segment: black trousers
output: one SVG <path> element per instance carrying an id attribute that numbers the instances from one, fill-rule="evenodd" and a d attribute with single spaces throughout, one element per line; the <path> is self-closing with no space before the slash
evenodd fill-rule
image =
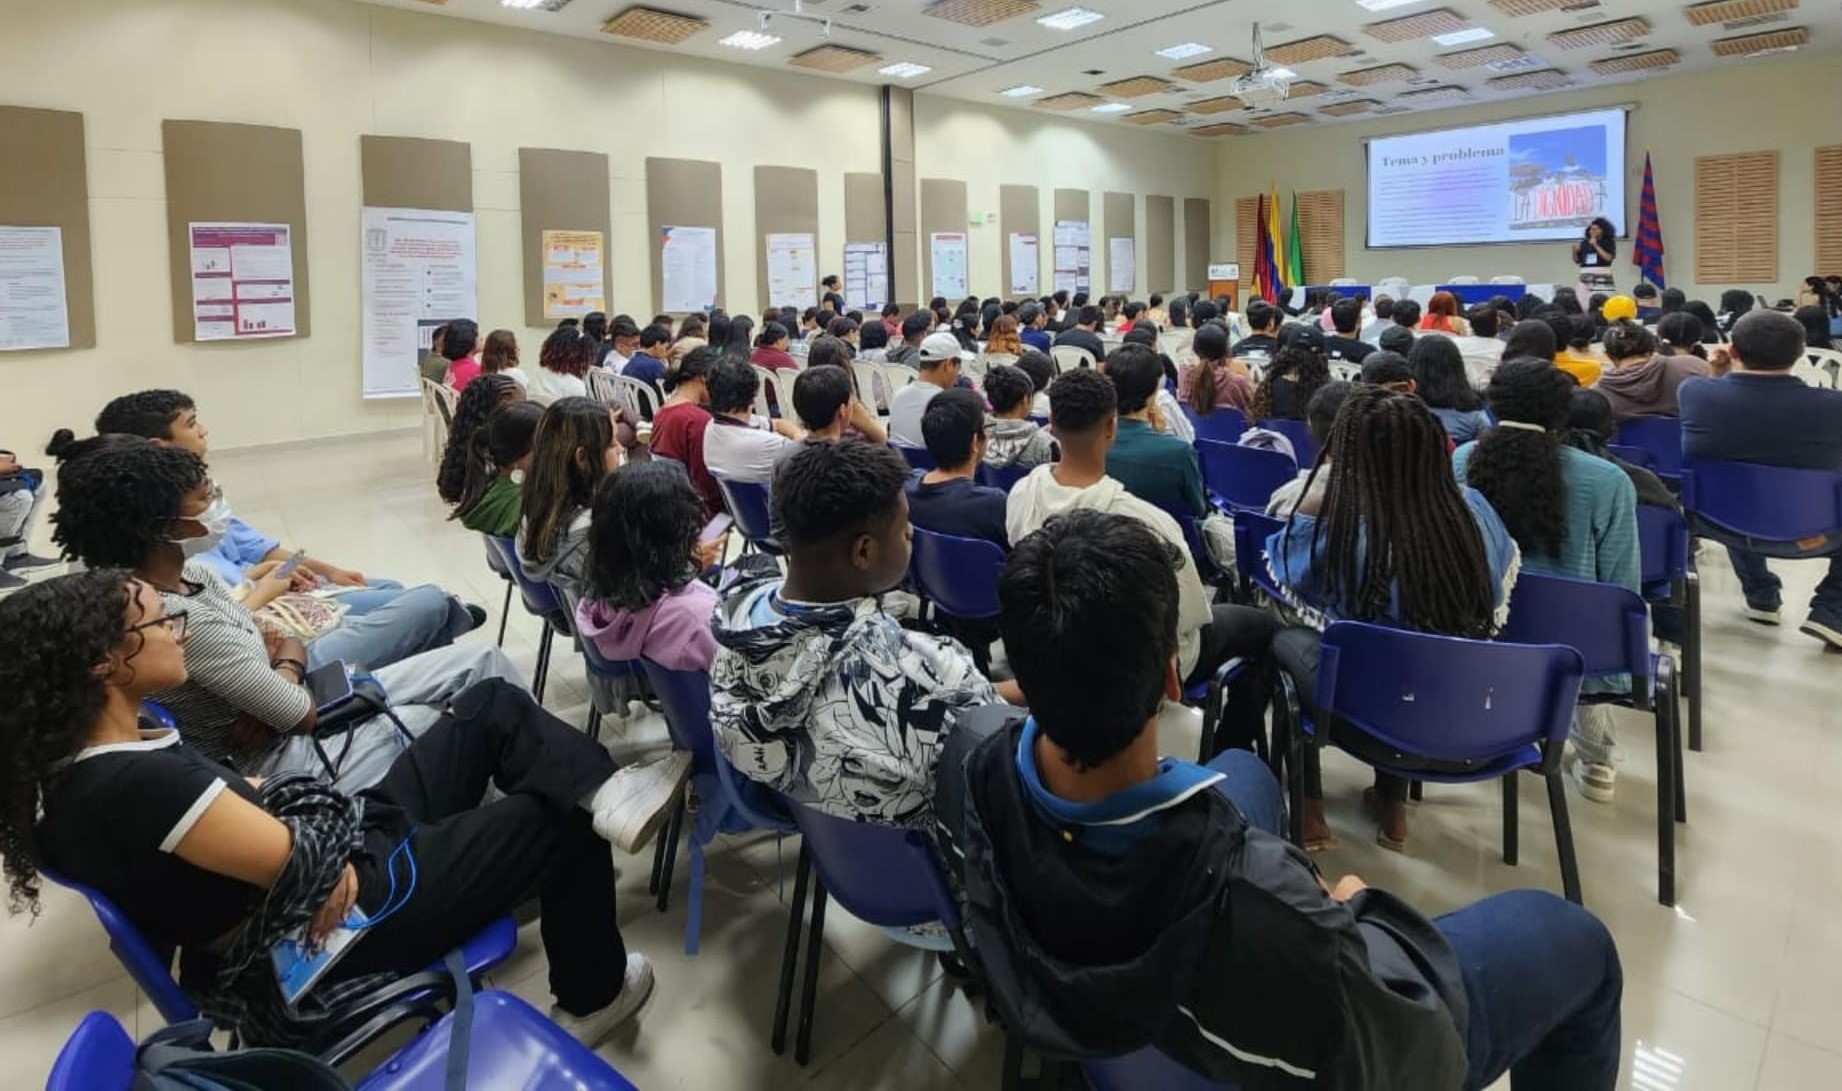
<path id="1" fill-rule="evenodd" d="M 615 914 L 615 877 L 610 845 L 595 833 L 580 802 L 613 774 L 617 766 L 600 745 L 543 710 L 522 687 L 492 679 L 465 690 L 442 719 L 407 750 L 376 787 L 368 791 L 365 846 L 351 858 L 359 879 L 361 909 L 372 915 L 385 905 L 391 884 L 389 857 L 409 827 L 417 877 L 409 900 L 370 930 L 333 971 L 340 977 L 383 971 L 413 973 L 426 968 L 537 890 L 542 904 L 541 933 L 549 964 L 549 986 L 561 1009 L 583 1015 L 612 1003 L 623 985 L 626 955 Z M 399 897 L 409 882 L 407 866 L 399 857 L 395 871 Z M 489 782 L 504 796 L 481 805 Z"/>
<path id="2" fill-rule="evenodd" d="M 1198 662 L 1184 682 L 1186 687 L 1205 681 L 1225 662 L 1237 657 L 1246 660 L 1249 668 L 1230 686 L 1227 702 L 1215 734 L 1215 752 L 1231 748 L 1254 749 L 1254 740 L 1265 733 L 1265 711 L 1270 701 L 1273 683 L 1271 645 L 1282 624 L 1273 615 L 1252 607 L 1225 604 L 1212 606 L 1212 620 L 1201 632 Z"/>

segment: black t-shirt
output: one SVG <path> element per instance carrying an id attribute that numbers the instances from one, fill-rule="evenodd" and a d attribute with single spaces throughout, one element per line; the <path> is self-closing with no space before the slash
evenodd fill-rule
<path id="1" fill-rule="evenodd" d="M 1248 355 L 1264 355 L 1270 357 L 1277 354 L 1278 346 L 1276 337 L 1264 334 L 1254 334 L 1242 339 L 1230 348 L 1230 357 L 1240 357 Z"/>
<path id="2" fill-rule="evenodd" d="M 1610 267 L 1616 256 L 1616 242 L 1608 238 L 1602 238 L 1598 242 L 1611 256 L 1602 258 L 1589 240 L 1582 239 L 1576 246 L 1576 264 L 1582 267 Z"/>
<path id="3" fill-rule="evenodd" d="M 1329 358 L 1354 364 L 1360 364 L 1370 355 L 1378 350 L 1375 346 L 1357 339 L 1343 336 L 1339 334 L 1332 334 L 1325 338 L 1326 351 Z"/>
<path id="4" fill-rule="evenodd" d="M 143 741 L 85 749 L 55 778 L 44 800 L 44 816 L 35 829 L 44 865 L 109 897 L 151 941 L 182 946 L 206 944 L 242 922 L 265 892 L 259 887 L 196 867 L 175 854 L 179 843 L 225 788 L 255 803 L 259 795 L 246 779 L 181 742 L 175 731 L 148 732 Z"/>

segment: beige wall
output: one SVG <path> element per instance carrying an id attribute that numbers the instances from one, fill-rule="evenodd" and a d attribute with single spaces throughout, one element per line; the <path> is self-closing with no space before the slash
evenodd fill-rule
<path id="1" fill-rule="evenodd" d="M 1148 292 L 1144 266 L 1147 257 L 1145 196 L 1154 194 L 1176 198 L 1178 210 L 1174 241 L 1179 281 L 1184 268 L 1182 206 L 1184 197 L 1211 197 L 1216 191 L 1215 153 L 1209 142 L 1185 135 L 1167 135 L 1075 121 L 1055 114 L 994 107 L 921 94 L 915 97 L 916 175 L 966 180 L 969 214 L 997 213 L 1001 184 L 1037 185 L 1041 204 L 1040 242 L 1045 258 L 1039 294 L 1049 293 L 1055 188 L 1089 189 L 1093 245 L 1094 297 L 1106 291 L 1107 241 L 1102 235 L 1104 191 L 1135 194 L 1138 264 L 1137 295 Z M 972 291 L 982 296 L 1007 294 L 1002 279 L 1002 251 L 1009 244 L 997 221 L 969 227 L 969 278 Z M 1216 207 L 1217 223 L 1232 214 Z"/>
<path id="2" fill-rule="evenodd" d="M 1745 287 L 1774 299 L 1794 295 L 1796 285 L 1813 271 L 1814 146 L 1842 143 L 1842 112 L 1808 105 L 1812 87 L 1837 87 L 1838 58 L 1833 55 L 1736 64 L 1719 73 L 1658 78 L 1620 86 L 1515 100 L 1455 110 L 1396 116 L 1374 122 L 1225 139 L 1218 144 L 1218 249 L 1227 254 L 1234 250 L 1233 201 L 1277 185 L 1283 200 L 1291 190 L 1342 188 L 1346 191 L 1346 274 L 1367 282 L 1396 274 L 1416 283 L 1441 282 L 1455 275 L 1520 274 L 1531 282 L 1571 282 L 1576 275 L 1565 242 L 1365 251 L 1366 215 L 1364 138 L 1633 102 L 1628 133 L 1628 230 L 1635 231 L 1645 151 L 1653 155 L 1670 284 L 1712 301 L 1726 287 Z M 1760 150 L 1780 151 L 1780 262 L 1777 282 L 1752 285 L 1694 284 L 1693 179 L 1696 156 Z M 1616 273 L 1621 284 L 1633 283 L 1629 239 L 1621 241 Z"/>

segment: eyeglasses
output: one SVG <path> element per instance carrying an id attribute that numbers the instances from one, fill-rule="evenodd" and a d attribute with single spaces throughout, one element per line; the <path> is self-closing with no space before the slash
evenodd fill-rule
<path id="1" fill-rule="evenodd" d="M 125 632 L 130 633 L 139 632 L 157 626 L 164 626 L 169 629 L 176 641 L 184 641 L 188 631 L 188 611 L 180 610 L 162 616 L 129 626 Z"/>

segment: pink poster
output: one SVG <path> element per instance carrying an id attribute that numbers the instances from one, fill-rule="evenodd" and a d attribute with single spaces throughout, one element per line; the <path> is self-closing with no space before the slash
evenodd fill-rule
<path id="1" fill-rule="evenodd" d="M 284 337 L 296 334 L 290 226 L 281 224 L 231 223 L 192 223 L 190 229 L 194 340 L 211 341 Z"/>

